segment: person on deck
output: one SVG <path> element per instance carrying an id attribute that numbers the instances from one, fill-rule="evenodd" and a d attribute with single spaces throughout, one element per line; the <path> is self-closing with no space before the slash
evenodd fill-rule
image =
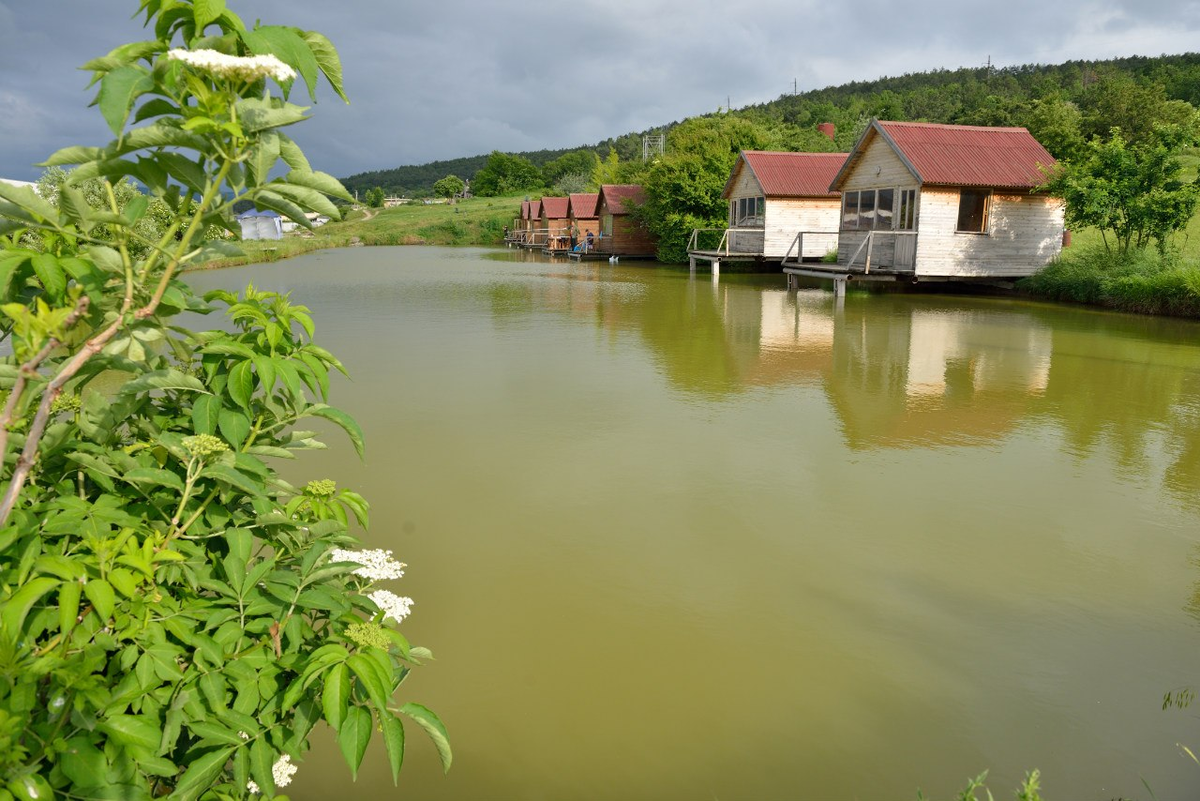
<path id="1" fill-rule="evenodd" d="M 586 246 L 586 252 L 592 251 L 594 246 L 594 236 L 592 232 L 588 229 L 585 234 Z"/>

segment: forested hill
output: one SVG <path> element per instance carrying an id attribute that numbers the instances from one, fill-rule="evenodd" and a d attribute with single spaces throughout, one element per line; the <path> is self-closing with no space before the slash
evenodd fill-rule
<path id="1" fill-rule="evenodd" d="M 1082 134 L 1104 133 L 1115 124 L 1127 129 L 1138 124 L 1146 105 L 1180 100 L 1200 107 L 1200 52 L 1170 56 L 1125 58 L 1094 62 L 1072 61 L 1063 64 L 941 70 L 855 82 L 781 97 L 771 102 L 737 110 L 733 113 L 761 121 L 808 129 L 822 122 L 832 122 L 839 128 L 838 146 L 849 147 L 852 134 L 869 118 L 983 125 L 1022 125 L 1028 127 L 1054 152 L 1055 118 L 1067 107 L 1082 117 Z M 487 154 L 470 157 L 361 173 L 341 180 L 353 192 L 382 186 L 388 194 L 428 194 L 434 182 L 450 174 L 470 179 L 487 163 Z M 592 150 L 602 159 L 613 149 L 623 162 L 640 157 L 643 132 L 632 132 L 597 143 L 565 150 L 544 150 L 519 154 L 539 168 L 575 150 Z M 656 130 L 670 129 L 678 122 L 665 124 Z"/>

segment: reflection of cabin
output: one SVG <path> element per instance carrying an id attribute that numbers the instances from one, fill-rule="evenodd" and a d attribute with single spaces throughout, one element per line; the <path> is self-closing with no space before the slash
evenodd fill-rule
<path id="1" fill-rule="evenodd" d="M 872 120 L 829 188 L 843 192 L 837 265 L 785 265 L 785 272 L 839 278 L 875 278 L 887 280 L 957 280 L 1015 278 L 1033 274 L 1060 253 L 1063 230 L 1063 201 L 1033 191 L 1046 180 L 1042 169 L 1055 165 L 1055 159 L 1023 128 L 976 127 Z"/>
<path id="2" fill-rule="evenodd" d="M 840 209 L 839 192 L 830 189 L 830 184 L 846 160 L 845 153 L 803 153 L 744 151 L 738 157 L 722 195 L 729 201 L 728 229 L 696 229 L 688 248 L 690 265 L 694 268 L 698 260 L 707 261 L 715 268 L 722 261 L 780 262 L 799 253 L 802 260 L 816 260 L 837 249 Z"/>
<path id="3" fill-rule="evenodd" d="M 544 197 L 541 201 L 541 207 L 539 229 L 545 231 L 545 236 L 541 244 L 544 253 L 567 253 L 569 249 L 569 226 L 568 211 L 569 197 Z"/>
<path id="4" fill-rule="evenodd" d="M 657 239 L 629 214 L 632 208 L 644 203 L 644 191 L 640 185 L 622 185 L 606 184 L 601 187 L 597 201 L 597 216 L 599 220 L 599 230 L 594 240 L 593 247 L 587 256 L 645 259 L 654 259 L 657 247 Z M 572 254 L 572 258 L 579 258 L 582 254 Z"/>
<path id="5" fill-rule="evenodd" d="M 240 225 L 242 240 L 277 240 L 282 238 L 282 217 L 274 211 L 255 211 L 251 210 L 239 215 L 237 219 Z"/>

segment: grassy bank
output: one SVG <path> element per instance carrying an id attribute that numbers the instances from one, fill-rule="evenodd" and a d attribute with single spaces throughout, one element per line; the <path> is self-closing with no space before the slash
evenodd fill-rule
<path id="1" fill-rule="evenodd" d="M 246 256 L 210 261 L 196 269 L 214 269 L 252 263 L 273 262 L 321 249 L 361 245 L 412 245 L 489 246 L 503 244 L 503 229 L 519 215 L 522 197 L 498 197 L 465 199 L 456 204 L 406 205 L 388 209 L 351 210 L 344 221 L 330 223 L 312 232 L 300 231 L 288 233 L 279 241 L 253 241 L 242 243 Z"/>
<path id="2" fill-rule="evenodd" d="M 1061 257 L 1037 274 L 1020 282 L 1018 287 L 1034 296 L 1051 300 L 1081 303 L 1136 313 L 1200 318 L 1200 262 L 1175 255 L 1164 257 L 1152 251 L 1134 252 L 1123 258 L 1094 245 L 1090 247 L 1071 247 Z"/>

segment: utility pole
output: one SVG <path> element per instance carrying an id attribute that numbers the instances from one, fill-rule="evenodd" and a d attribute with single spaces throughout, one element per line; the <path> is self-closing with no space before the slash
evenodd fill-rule
<path id="1" fill-rule="evenodd" d="M 794 96 L 798 94 L 798 79 L 794 79 L 793 97 Z"/>

